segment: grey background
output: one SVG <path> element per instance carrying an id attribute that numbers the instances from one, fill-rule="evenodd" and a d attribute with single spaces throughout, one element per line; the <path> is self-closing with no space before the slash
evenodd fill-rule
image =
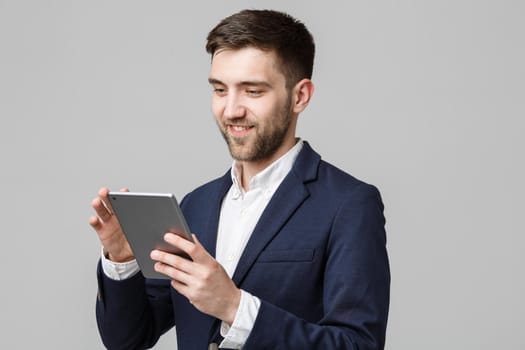
<path id="1" fill-rule="evenodd" d="M 91 214 L 90 201 L 103 184 L 115 189 L 126 186 L 138 191 L 171 191 L 180 197 L 199 184 L 225 172 L 231 161 L 213 120 L 209 105 L 210 89 L 206 81 L 210 62 L 203 48 L 207 32 L 223 17 L 245 7 L 284 9 L 304 21 L 316 37 L 318 51 L 314 77 L 316 91 L 312 103 L 300 119 L 298 135 L 309 141 L 328 161 L 379 187 L 385 200 L 392 275 L 392 297 L 386 349 L 390 350 L 423 349 L 525 349 L 525 308 L 523 202 L 524 195 L 525 39 L 525 7 L 522 1 L 358 1 L 344 2 L 266 1 L 179 2 L 171 1 L 0 1 L 0 119 L 2 251 L 0 255 L 1 284 L 0 339 L 1 349 L 102 349 L 94 320 L 95 267 L 99 254 L 99 242 L 86 221 Z M 174 349 L 174 332 L 163 338 L 156 349 Z"/>

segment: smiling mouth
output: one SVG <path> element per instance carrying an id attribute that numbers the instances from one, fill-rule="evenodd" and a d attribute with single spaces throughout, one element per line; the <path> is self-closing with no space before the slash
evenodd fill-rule
<path id="1" fill-rule="evenodd" d="M 242 136 L 246 134 L 252 129 L 255 127 L 252 125 L 227 125 L 227 127 L 229 131 L 232 136 Z"/>
<path id="2" fill-rule="evenodd" d="M 235 131 L 240 132 L 251 129 L 254 126 L 245 126 L 233 125 L 228 126 Z"/>

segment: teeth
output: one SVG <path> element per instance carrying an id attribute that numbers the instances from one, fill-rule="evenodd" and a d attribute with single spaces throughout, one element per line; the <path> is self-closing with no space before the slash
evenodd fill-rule
<path id="1" fill-rule="evenodd" d="M 238 131 L 243 131 L 248 129 L 248 127 L 244 126 L 232 126 L 233 130 Z"/>

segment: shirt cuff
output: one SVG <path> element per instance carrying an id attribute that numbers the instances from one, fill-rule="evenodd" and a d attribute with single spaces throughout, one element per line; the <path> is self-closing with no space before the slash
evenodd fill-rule
<path id="1" fill-rule="evenodd" d="M 220 331 L 221 335 L 224 339 L 219 346 L 221 348 L 241 349 L 246 342 L 253 327 L 260 308 L 261 303 L 260 299 L 241 289 L 241 294 L 240 303 L 233 323 L 231 327 L 226 323 L 222 321 Z"/>
<path id="2" fill-rule="evenodd" d="M 102 247 L 101 259 L 102 269 L 104 273 L 108 278 L 118 281 L 127 279 L 133 276 L 140 271 L 140 269 L 136 260 L 132 260 L 127 262 L 121 263 L 114 262 L 110 260 L 105 256 L 104 250 Z"/>

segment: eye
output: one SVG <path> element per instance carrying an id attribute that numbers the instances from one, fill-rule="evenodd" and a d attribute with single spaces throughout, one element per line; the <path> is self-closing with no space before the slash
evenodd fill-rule
<path id="1" fill-rule="evenodd" d="M 214 87 L 213 90 L 214 94 L 218 95 L 219 96 L 225 96 L 226 94 L 226 89 L 219 87 Z"/>
<path id="2" fill-rule="evenodd" d="M 253 89 L 249 89 L 245 91 L 247 92 L 246 93 L 251 96 L 253 97 L 257 97 L 261 95 L 262 95 L 263 91 L 261 90 Z"/>

